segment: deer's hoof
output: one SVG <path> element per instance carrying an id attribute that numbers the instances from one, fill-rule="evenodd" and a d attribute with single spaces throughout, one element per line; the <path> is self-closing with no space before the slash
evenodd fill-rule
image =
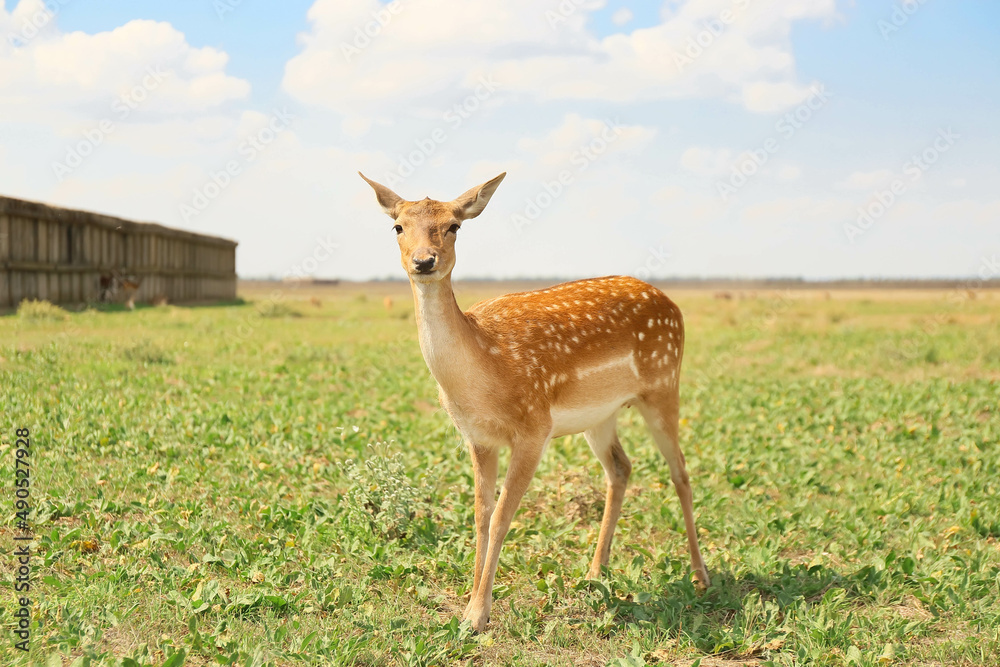
<path id="1" fill-rule="evenodd" d="M 472 629 L 476 632 L 484 632 L 489 622 L 489 609 L 474 609 L 471 603 L 463 615 L 463 621 L 470 621 Z"/>

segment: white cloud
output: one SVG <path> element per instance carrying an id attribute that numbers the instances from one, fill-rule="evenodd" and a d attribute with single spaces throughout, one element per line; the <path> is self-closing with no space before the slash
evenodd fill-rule
<path id="1" fill-rule="evenodd" d="M 244 99 L 250 92 L 249 82 L 226 74 L 228 55 L 210 47 L 196 48 L 188 44 L 183 34 L 167 23 L 135 19 L 116 29 L 91 35 L 82 32 L 60 33 L 50 24 L 32 39 L 14 44 L 7 39 L 0 46 L 0 103 L 7 119 L 65 121 L 76 115 L 91 117 L 102 109 L 106 110 L 116 99 L 134 100 L 148 112 L 175 114 L 210 110 L 232 100 Z M 0 8 L 0 28 L 20 25 L 25 11 L 39 11 L 40 0 L 23 0 L 10 14 Z"/>
<path id="2" fill-rule="evenodd" d="M 247 113 L 234 107 L 250 93 L 250 83 L 227 73 L 229 55 L 212 47 L 193 47 L 182 33 L 166 22 L 132 20 L 114 29 L 93 34 L 59 31 L 57 24 L 59 3 L 23 0 L 10 10 L 0 4 L 0 34 L 7 36 L 0 44 L 0 108 L 10 132 L 0 142 L 7 144 L 4 163 L 17 162 L 30 178 L 4 179 L 9 194 L 146 219 L 164 220 L 175 212 L 182 184 L 221 166 L 240 140 Z M 31 142 L 20 141 L 19 136 L 32 136 Z"/>
<path id="3" fill-rule="evenodd" d="M 572 113 L 565 116 L 561 124 L 551 130 L 546 136 L 539 138 L 523 138 L 517 142 L 517 150 L 531 156 L 531 163 L 544 169 L 559 168 L 573 169 L 584 161 L 594 162 L 608 154 L 640 150 L 657 134 L 657 128 L 623 124 L 616 119 L 604 119 L 586 118 Z"/>
<path id="4" fill-rule="evenodd" d="M 798 180 L 801 176 L 801 170 L 797 165 L 783 164 L 777 169 L 776 176 L 777 180 L 782 181 L 793 181 Z"/>
<path id="5" fill-rule="evenodd" d="M 734 159 L 734 154 L 728 149 L 714 149 L 702 147 L 691 147 L 684 151 L 680 160 L 680 164 L 689 171 L 700 176 L 720 176 L 730 172 Z"/>
<path id="6" fill-rule="evenodd" d="M 757 231 L 772 231 L 785 228 L 801 226 L 832 225 L 844 220 L 850 216 L 854 208 L 849 200 L 833 198 L 815 198 L 807 196 L 781 197 L 745 206 L 739 216 L 741 222 Z"/>
<path id="7" fill-rule="evenodd" d="M 612 23 L 618 26 L 623 26 L 628 23 L 633 19 L 633 14 L 631 10 L 626 7 L 624 7 L 614 12 L 611 18 Z"/>
<path id="8" fill-rule="evenodd" d="M 654 192 L 649 199 L 656 217 L 669 221 L 670 227 L 680 227 L 685 228 L 707 224 L 717 221 L 726 214 L 726 206 L 716 197 L 710 197 L 700 193 L 690 191 L 678 186 L 671 185 L 662 188 Z"/>
<path id="9" fill-rule="evenodd" d="M 809 95 L 808 86 L 797 82 L 789 34 L 793 22 L 806 19 L 831 20 L 837 15 L 834 0 L 759 1 L 742 10 L 705 48 L 694 40 L 730 5 L 712 1 L 692 0 L 654 26 L 599 38 L 587 30 L 586 14 L 602 5 L 598 2 L 582 5 L 563 20 L 553 20 L 554 10 L 541 7 L 533 0 L 512 0 L 500 6 L 486 0 L 471 0 L 457 5 L 446 0 L 401 0 L 395 13 L 376 0 L 345 3 L 338 0 L 317 0 L 309 12 L 310 30 L 301 37 L 302 51 L 287 64 L 283 87 L 300 100 L 346 114 L 386 115 L 404 105 L 410 108 L 436 108 L 441 94 L 460 86 L 472 86 L 483 74 L 495 77 L 506 95 L 524 95 L 539 100 L 567 99 L 624 102 L 670 98 L 721 98 L 744 104 L 751 111 L 768 113 L 798 104 Z M 698 52 L 684 55 L 692 44 Z"/>
<path id="10" fill-rule="evenodd" d="M 742 101 L 748 110 L 760 113 L 774 113 L 801 104 L 813 94 L 814 87 L 799 85 L 789 81 L 777 82 L 759 81 L 745 84 L 742 89 Z"/>
<path id="11" fill-rule="evenodd" d="M 866 172 L 859 171 L 852 173 L 843 181 L 838 183 L 838 187 L 845 189 L 863 191 L 885 186 L 893 177 L 894 173 L 889 169 L 880 169 Z"/>
<path id="12" fill-rule="evenodd" d="M 341 130 L 346 136 L 357 139 L 367 134 L 371 128 L 373 123 L 371 119 L 363 116 L 349 116 L 344 118 L 341 124 Z"/>

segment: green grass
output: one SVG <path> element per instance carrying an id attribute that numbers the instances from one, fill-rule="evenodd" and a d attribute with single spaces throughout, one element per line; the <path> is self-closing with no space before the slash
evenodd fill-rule
<path id="1" fill-rule="evenodd" d="M 701 665 L 996 665 L 1000 651 L 1000 318 L 998 295 L 960 303 L 941 294 L 902 298 L 808 299 L 780 295 L 724 303 L 693 292 L 674 295 L 688 320 L 681 428 L 701 540 L 714 585 L 701 594 L 691 584 L 680 509 L 666 467 L 635 413 L 624 413 L 620 437 L 635 466 L 604 582 L 584 582 L 603 506 L 603 473 L 580 435 L 551 444 L 503 548 L 489 632 L 475 636 L 457 621 L 469 589 L 474 552 L 471 467 L 460 438 L 442 409 L 417 345 L 411 305 L 404 295 L 388 313 L 378 296 L 363 299 L 346 288 L 323 294 L 323 306 L 289 298 L 270 306 L 265 299 L 212 308 L 141 308 L 133 312 L 56 313 L 59 317 L 0 316 L 0 387 L 5 545 L 12 545 L 14 428 L 31 429 L 34 544 L 32 649 L 28 657 L 13 648 L 14 560 L 6 546 L 0 564 L 4 584 L 1 664 L 232 665 L 654 664 L 702 659 Z"/>

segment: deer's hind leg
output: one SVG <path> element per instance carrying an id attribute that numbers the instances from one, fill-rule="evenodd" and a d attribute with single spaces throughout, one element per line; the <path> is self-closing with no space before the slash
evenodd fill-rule
<path id="1" fill-rule="evenodd" d="M 642 397 L 637 406 L 645 421 L 659 449 L 668 462 L 671 477 L 680 501 L 684 518 L 692 567 L 695 577 L 702 586 L 706 587 L 710 585 L 710 579 L 699 548 L 696 527 L 693 512 L 692 492 L 683 454 L 679 444 L 679 390 L 674 387 L 665 390 L 650 392 Z"/>
<path id="2" fill-rule="evenodd" d="M 588 575 L 588 579 L 599 579 L 601 575 L 601 568 L 607 566 L 609 562 L 611 543 L 621 509 L 627 484 L 632 468 L 631 464 L 623 449 L 617 436 L 617 413 L 600 424 L 586 431 L 584 436 L 592 450 L 599 460 L 605 472 L 607 485 L 605 506 L 597 546 Z"/>

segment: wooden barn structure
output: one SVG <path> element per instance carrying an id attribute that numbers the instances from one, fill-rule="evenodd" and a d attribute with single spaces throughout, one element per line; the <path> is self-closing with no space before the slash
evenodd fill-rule
<path id="1" fill-rule="evenodd" d="M 65 304 L 95 302 L 104 298 L 123 299 L 112 287 L 123 279 L 136 283 L 135 298 L 139 302 L 166 298 L 169 303 L 234 299 L 236 295 L 235 241 L 83 211 L 67 209 L 0 196 L 0 308 L 16 307 L 23 299 L 36 299 Z"/>

